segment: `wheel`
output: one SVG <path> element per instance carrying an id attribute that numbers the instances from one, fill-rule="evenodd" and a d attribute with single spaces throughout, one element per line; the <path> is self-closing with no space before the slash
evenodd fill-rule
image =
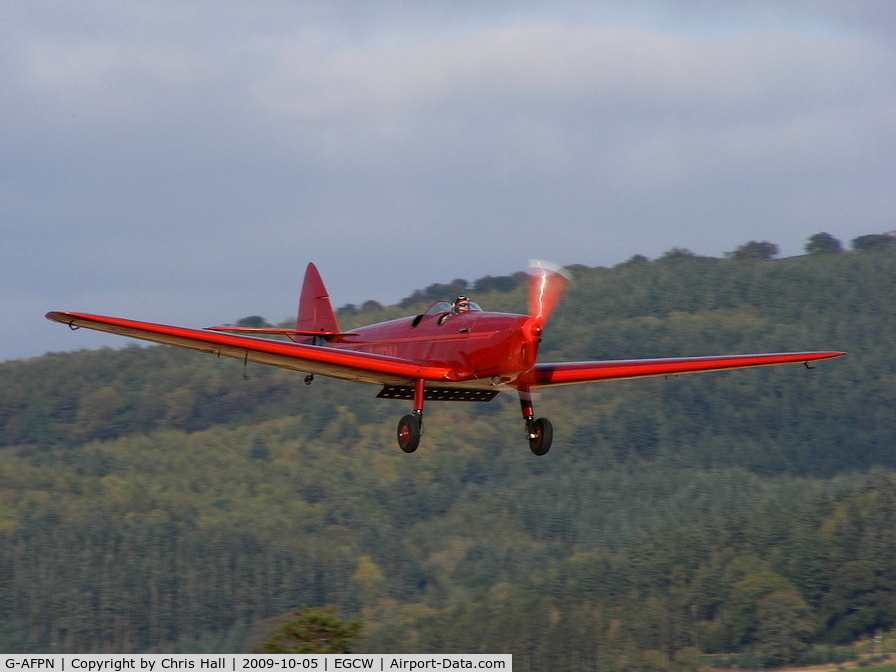
<path id="1" fill-rule="evenodd" d="M 400 419 L 397 429 L 398 446 L 406 453 L 411 453 L 415 451 L 419 444 L 421 433 L 421 423 L 419 418 L 414 415 L 405 415 Z"/>
<path id="2" fill-rule="evenodd" d="M 553 430 L 551 422 L 545 418 L 540 418 L 531 423 L 529 430 L 529 446 L 532 453 L 538 456 L 543 456 L 550 450 L 553 436 Z"/>

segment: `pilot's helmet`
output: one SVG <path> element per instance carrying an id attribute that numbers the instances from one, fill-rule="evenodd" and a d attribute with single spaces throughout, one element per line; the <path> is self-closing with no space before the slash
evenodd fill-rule
<path id="1" fill-rule="evenodd" d="M 459 295 L 455 300 L 453 304 L 453 308 L 457 311 L 465 311 L 470 309 L 470 301 L 468 296 L 464 295 Z"/>

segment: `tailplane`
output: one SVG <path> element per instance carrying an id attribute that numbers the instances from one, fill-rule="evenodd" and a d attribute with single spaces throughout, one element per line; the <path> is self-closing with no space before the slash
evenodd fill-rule
<path id="1" fill-rule="evenodd" d="M 307 267 L 300 298 L 295 329 L 234 327 L 228 326 L 209 327 L 209 330 L 253 336 L 276 336 L 285 337 L 295 342 L 310 343 L 318 345 L 340 337 L 355 335 L 354 333 L 340 333 L 337 319 L 325 287 L 314 264 L 309 263 Z"/>
<path id="2" fill-rule="evenodd" d="M 309 263 L 306 270 L 299 305 L 295 331 L 305 333 L 315 333 L 331 335 L 340 333 L 337 319 L 328 294 L 318 271 L 314 263 Z"/>

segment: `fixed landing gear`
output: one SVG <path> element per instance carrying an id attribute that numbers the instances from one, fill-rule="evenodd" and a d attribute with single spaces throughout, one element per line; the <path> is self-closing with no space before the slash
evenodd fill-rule
<path id="1" fill-rule="evenodd" d="M 527 417 L 526 424 L 530 449 L 535 456 L 543 456 L 550 450 L 553 437 L 553 430 L 551 422 L 545 418 L 532 419 Z"/>
<path id="2" fill-rule="evenodd" d="M 531 392 L 527 389 L 519 389 L 519 395 L 520 405 L 526 428 L 530 449 L 535 456 L 543 456 L 550 450 L 553 438 L 553 428 L 551 422 L 545 418 L 535 419 Z"/>
<path id="3" fill-rule="evenodd" d="M 422 411 L 416 411 L 403 417 L 399 420 L 397 428 L 397 439 L 400 449 L 406 453 L 414 453 L 418 447 L 423 432 Z M 553 436 L 553 430 L 551 422 L 545 418 L 534 419 L 529 417 L 524 420 L 530 449 L 535 456 L 544 456 L 551 448 Z"/>
<path id="4" fill-rule="evenodd" d="M 525 425 L 530 451 L 537 456 L 542 456 L 549 452 L 553 439 L 553 428 L 551 422 L 545 418 L 535 418 L 531 395 L 529 390 L 520 390 L 520 405 Z M 423 408 L 425 393 L 425 380 L 416 380 L 414 387 L 414 413 L 403 416 L 398 422 L 396 435 L 399 448 L 406 453 L 412 453 L 417 450 L 423 431 Z"/>
<path id="5" fill-rule="evenodd" d="M 399 447 L 406 453 L 412 453 L 417 449 L 422 433 L 422 411 L 412 414 L 406 415 L 401 418 L 398 424 L 397 431 L 397 436 Z"/>
<path id="6" fill-rule="evenodd" d="M 417 449 L 423 430 L 423 410 L 425 394 L 425 380 L 419 379 L 414 382 L 414 410 L 412 414 L 403 416 L 400 420 L 397 427 L 397 438 L 399 447 L 406 453 L 412 453 Z"/>

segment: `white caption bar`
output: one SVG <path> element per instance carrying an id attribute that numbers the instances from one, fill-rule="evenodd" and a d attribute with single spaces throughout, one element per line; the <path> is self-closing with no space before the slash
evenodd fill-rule
<path id="1" fill-rule="evenodd" d="M 126 671 L 159 672 L 181 671 L 194 672 L 298 672 L 305 670 L 328 672 L 343 670 L 383 672 L 394 670 L 413 672 L 428 670 L 494 670 L 505 672 L 512 672 L 512 654 L 310 654 L 306 655 L 180 654 L 100 654 L 90 655 L 68 654 L 43 655 L 35 654 L 0 654 L 1 672 L 8 670 L 20 672 L 122 672 Z"/>

